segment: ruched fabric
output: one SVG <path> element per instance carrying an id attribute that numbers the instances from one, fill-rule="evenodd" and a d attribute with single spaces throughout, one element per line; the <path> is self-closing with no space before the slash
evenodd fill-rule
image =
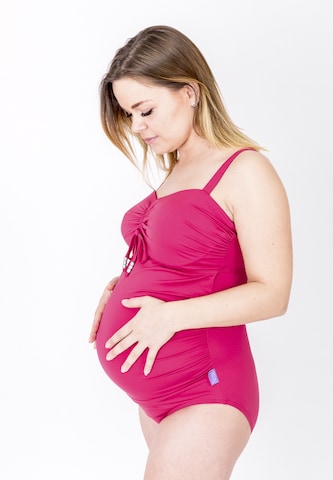
<path id="1" fill-rule="evenodd" d="M 168 302 L 206 295 L 246 283 L 247 279 L 243 259 L 234 224 L 210 194 L 234 159 L 245 149 L 241 149 L 231 156 L 218 170 L 203 189 L 192 189 L 184 190 L 159 198 L 154 191 L 125 214 L 121 226 L 123 236 L 128 245 L 123 267 L 123 272 L 105 308 L 98 332 L 96 343 L 99 359 L 108 376 L 134 400 L 151 417 L 159 422 L 166 416 L 185 406 L 206 403 L 218 403 L 227 404 L 239 409 L 246 416 L 252 429 L 257 419 L 259 399 L 256 371 L 247 335 L 246 326 L 205 328 L 182 331 L 176 334 L 160 349 L 151 373 L 146 377 L 143 373 L 146 351 L 127 373 L 120 373 L 120 367 L 129 354 L 130 349 L 111 361 L 107 361 L 105 343 L 111 336 L 137 313 L 137 309 L 128 309 L 122 306 L 121 299 L 149 295 Z M 158 319 L 152 319 L 153 328 L 158 328 Z"/>

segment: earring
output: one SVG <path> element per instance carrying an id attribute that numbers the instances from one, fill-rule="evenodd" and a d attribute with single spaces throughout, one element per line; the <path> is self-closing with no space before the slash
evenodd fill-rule
<path id="1" fill-rule="evenodd" d="M 194 108 L 198 105 L 196 104 L 198 103 L 194 102 L 190 105 Z"/>

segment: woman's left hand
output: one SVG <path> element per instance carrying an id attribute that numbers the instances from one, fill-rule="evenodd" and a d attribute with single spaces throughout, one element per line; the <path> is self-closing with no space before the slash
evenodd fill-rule
<path id="1" fill-rule="evenodd" d="M 110 361 L 130 347 L 136 344 L 120 369 L 123 373 L 127 372 L 144 351 L 148 349 L 147 357 L 144 369 L 144 374 L 148 375 L 152 368 L 158 352 L 165 343 L 176 333 L 172 330 L 171 323 L 167 321 L 165 312 L 166 302 L 150 296 L 145 296 L 122 300 L 122 305 L 128 308 L 139 308 L 138 313 L 112 336 L 106 343 L 105 347 L 110 349 L 105 359 Z"/>

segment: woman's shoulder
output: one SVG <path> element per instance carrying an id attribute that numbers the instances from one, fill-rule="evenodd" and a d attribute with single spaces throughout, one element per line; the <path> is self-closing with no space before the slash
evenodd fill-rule
<path id="1" fill-rule="evenodd" d="M 228 167 L 223 177 L 217 186 L 214 194 L 217 200 L 224 208 L 228 208 L 230 212 L 234 211 L 236 205 L 244 205 L 252 199 L 256 199 L 261 202 L 265 202 L 265 200 L 273 195 L 278 199 L 285 195 L 284 187 L 278 174 L 268 157 L 260 151 L 254 150 L 246 150 L 237 156 Z"/>
<path id="2" fill-rule="evenodd" d="M 232 162 L 226 172 L 226 178 L 230 176 L 230 180 L 244 181 L 247 182 L 251 180 L 254 181 L 263 177 L 278 177 L 277 173 L 269 158 L 265 154 L 258 150 L 251 149 L 243 151 Z"/>

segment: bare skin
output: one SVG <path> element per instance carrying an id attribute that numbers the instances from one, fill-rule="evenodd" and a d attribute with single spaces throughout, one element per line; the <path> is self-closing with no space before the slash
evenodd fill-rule
<path id="1" fill-rule="evenodd" d="M 148 376 L 153 366 L 159 350 L 177 332 L 189 329 L 241 325 L 282 315 L 287 308 L 291 286 L 292 268 L 292 253 L 289 208 L 283 185 L 270 162 L 260 152 L 248 151 L 240 154 L 232 164 L 211 194 L 213 198 L 235 225 L 244 260 L 248 283 L 212 294 L 168 303 L 150 296 L 123 299 L 122 304 L 128 308 L 139 308 L 139 312 L 106 342 L 107 357 L 110 361 L 128 348 L 133 347 L 122 367 L 123 372 L 129 370 L 143 352 L 148 351 L 144 373 Z M 245 447 L 250 436 L 250 427 L 246 418 L 240 411 L 227 405 L 215 404 L 185 407 L 166 417 L 159 425 L 140 411 L 140 419 L 144 435 L 150 450 L 143 480 L 228 480 L 239 456 Z M 120 106 L 131 116 L 133 132 L 140 135 L 156 153 L 178 150 L 180 160 L 156 193 L 159 198 L 184 189 L 202 189 L 214 173 L 237 148 L 226 148 L 219 150 L 210 146 L 205 139 L 198 136 L 193 127 L 193 105 L 199 100 L 196 85 L 186 86 L 177 92 L 128 78 L 114 81 L 113 88 Z M 106 288 L 97 307 L 89 341 L 94 342 L 105 304 L 118 280 L 114 278 Z"/>
<path id="2" fill-rule="evenodd" d="M 240 154 L 232 164 L 211 195 L 235 224 L 248 278 L 248 283 L 209 295 L 175 302 L 165 302 L 149 296 L 124 299 L 122 303 L 126 308 L 140 308 L 139 312 L 109 339 L 105 346 L 110 350 L 106 358 L 110 361 L 130 347 L 135 346 L 121 368 L 125 373 L 143 352 L 148 349 L 147 361 L 144 371 L 146 375 L 151 371 L 159 349 L 178 331 L 196 328 L 234 326 L 279 316 L 285 313 L 288 304 L 292 277 L 292 253 L 289 206 L 283 185 L 271 163 L 260 152 L 247 151 Z M 196 88 L 187 86 L 175 92 L 168 89 L 125 77 L 114 82 L 113 89 L 121 107 L 131 116 L 133 132 L 148 140 L 155 154 L 178 149 L 180 159 L 172 172 L 157 191 L 158 197 L 168 195 L 179 190 L 203 187 L 217 169 L 238 148 L 218 149 L 210 146 L 206 140 L 198 135 L 193 127 L 193 101 L 197 99 Z M 154 321 L 159 318 L 158 328 L 154 328 Z"/>
<path id="3" fill-rule="evenodd" d="M 98 329 L 103 313 L 106 304 L 117 282 L 119 277 L 114 277 L 107 285 L 104 290 L 100 299 L 94 315 L 94 318 L 89 337 L 89 343 L 95 344 L 96 337 Z"/>
<path id="4" fill-rule="evenodd" d="M 240 154 L 227 171 L 223 178 L 212 192 L 212 196 L 234 222 L 244 259 L 248 283 L 209 295 L 173 302 L 165 302 L 149 296 L 124 299 L 122 303 L 126 308 L 140 308 L 139 312 L 125 325 L 108 340 L 106 347 L 110 349 L 106 359 L 111 360 L 128 348 L 135 345 L 121 369 L 125 373 L 143 352 L 148 348 L 145 375 L 151 371 L 159 349 L 177 332 L 187 329 L 213 327 L 234 326 L 271 318 L 284 314 L 288 304 L 292 274 L 292 254 L 289 211 L 288 203 L 282 183 L 268 160 L 258 152 L 247 151 Z M 187 166 L 180 163 L 163 185 L 157 193 L 162 196 L 175 192 L 175 185 L 188 188 L 202 188 L 216 169 L 216 151 L 214 156 L 208 156 L 214 166 L 208 165 L 209 176 L 197 176 L 195 181 L 185 184 Z M 231 152 L 219 152 L 225 160 Z M 158 328 L 154 328 L 154 319 L 158 319 Z M 195 169 L 202 174 L 202 166 Z"/>
<path id="5" fill-rule="evenodd" d="M 144 480 L 202 480 L 228 480 L 238 458 L 245 447 L 250 436 L 250 427 L 243 414 L 234 408 L 226 405 L 196 405 L 182 409 L 168 416 L 159 425 L 148 417 L 140 409 L 140 419 L 143 432 L 149 448 L 149 453 L 145 472 Z"/>
<path id="6" fill-rule="evenodd" d="M 238 458 L 248 442 L 251 433 L 249 424 L 243 414 L 231 406 L 223 405 L 194 405 L 180 410 L 168 416 L 159 424 L 149 417 L 139 407 L 139 415 L 142 431 L 149 450 L 145 473 L 144 480 L 192 480 L 228 480 Z M 97 330 L 107 301 L 112 293 L 119 277 L 115 277 L 107 285 L 104 290 L 95 313 L 94 319 L 89 339 L 91 343 L 95 342 Z M 197 458 L 197 462 L 192 461 Z"/>

